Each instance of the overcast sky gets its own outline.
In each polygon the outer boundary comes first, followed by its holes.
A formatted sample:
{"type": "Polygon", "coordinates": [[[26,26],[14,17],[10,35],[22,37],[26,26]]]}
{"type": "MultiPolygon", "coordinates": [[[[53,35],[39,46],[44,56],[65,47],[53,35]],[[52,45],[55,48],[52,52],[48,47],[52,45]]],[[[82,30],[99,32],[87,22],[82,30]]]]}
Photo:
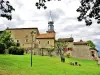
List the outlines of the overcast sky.
{"type": "Polygon", "coordinates": [[[5,18],[0,18],[0,30],[3,30],[7,28],[7,27],[11,28],[14,27],[12,28],[21,27],[19,28],[26,27],[24,28],[29,27],[38,27],[38,28],[41,33],[45,33],[47,31],[48,27],[48,21],[50,17],[50,12],[49,14],[50,10],[52,12],[51,15],[52,13],[52,18],[54,21],[54,26],[56,33],[56,38],[62,38],[60,37],[64,38],[71,37],[71,34],[74,39],[74,41],[79,41],[81,39],[85,41],[90,40],[92,40],[96,45],[97,49],[99,49],[100,51],[100,24],[96,24],[96,20],[95,22],[94,20],[92,25],[88,27],[89,26],[86,26],[84,21],[80,22],[77,21],[77,16],[80,14],[75,10],[79,7],[80,3],[80,0],[66,0],[58,1],[54,0],[56,1],[47,2],[46,5],[48,8],[46,10],[42,9],[38,10],[35,5],[36,1],[39,1],[37,0],[9,0],[11,4],[15,9],[15,10],[12,14],[12,18],[14,18],[10,21],[9,21],[5,18]]]}

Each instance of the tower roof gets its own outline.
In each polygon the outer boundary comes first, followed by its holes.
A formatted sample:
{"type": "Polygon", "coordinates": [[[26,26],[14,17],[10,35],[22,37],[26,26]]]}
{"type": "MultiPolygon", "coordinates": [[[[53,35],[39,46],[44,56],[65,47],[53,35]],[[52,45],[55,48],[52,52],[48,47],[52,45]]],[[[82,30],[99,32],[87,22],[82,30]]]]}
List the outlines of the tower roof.
{"type": "Polygon", "coordinates": [[[48,21],[48,24],[53,24],[54,23],[52,18],[51,11],[50,12],[50,17],[48,21]]]}

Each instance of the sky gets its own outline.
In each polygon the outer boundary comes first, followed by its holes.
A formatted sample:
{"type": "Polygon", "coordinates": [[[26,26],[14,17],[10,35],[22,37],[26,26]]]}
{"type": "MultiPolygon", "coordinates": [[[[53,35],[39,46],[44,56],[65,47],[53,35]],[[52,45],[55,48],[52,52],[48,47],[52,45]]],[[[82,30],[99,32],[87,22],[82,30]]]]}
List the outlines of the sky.
{"type": "Polygon", "coordinates": [[[76,12],[76,10],[80,5],[80,0],[64,0],[58,1],[56,0],[49,2],[46,3],[47,8],[45,11],[42,7],[39,11],[36,7],[35,4],[38,0],[7,0],[11,2],[10,3],[15,9],[16,10],[12,12],[12,19],[13,20],[9,21],[5,18],[0,17],[0,30],[5,30],[7,27],[12,28],[25,28],[36,27],[38,28],[40,33],[45,33],[48,29],[48,21],[50,17],[50,10],[51,12],[51,16],[54,22],[54,27],[56,34],[56,39],[59,38],[68,38],[72,36],[74,39],[74,41],[79,41],[81,39],[84,41],[91,40],[96,44],[96,48],[100,51],[100,24],[97,24],[95,20],[93,20],[93,24],[90,26],[86,26],[84,21],[80,22],[77,19],[77,17],[80,15],[78,14],[80,13],[76,12]]]}

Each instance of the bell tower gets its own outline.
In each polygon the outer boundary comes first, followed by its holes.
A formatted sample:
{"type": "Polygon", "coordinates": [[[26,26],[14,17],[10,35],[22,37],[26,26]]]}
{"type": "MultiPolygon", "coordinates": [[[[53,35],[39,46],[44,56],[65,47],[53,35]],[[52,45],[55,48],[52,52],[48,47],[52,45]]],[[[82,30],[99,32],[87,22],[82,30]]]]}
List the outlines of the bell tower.
{"type": "Polygon", "coordinates": [[[54,22],[52,19],[51,14],[51,10],[50,12],[50,18],[48,22],[48,29],[47,33],[55,33],[54,28],[54,24],[53,26],[54,22]]]}

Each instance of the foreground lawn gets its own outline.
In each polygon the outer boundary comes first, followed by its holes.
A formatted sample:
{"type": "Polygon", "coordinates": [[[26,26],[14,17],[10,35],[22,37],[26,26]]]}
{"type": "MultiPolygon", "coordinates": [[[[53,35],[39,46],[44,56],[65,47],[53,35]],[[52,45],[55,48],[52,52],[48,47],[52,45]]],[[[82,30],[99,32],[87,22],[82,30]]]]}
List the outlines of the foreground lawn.
{"type": "Polygon", "coordinates": [[[60,58],[56,57],[40,56],[33,55],[33,67],[30,67],[30,55],[0,55],[0,75],[100,75],[100,66],[97,66],[95,61],[86,60],[82,60],[70,58],[66,58],[66,62],[65,63],[61,63],[60,60],[60,58]],[[73,66],[68,63],[70,62],[74,62],[72,61],[77,61],[83,66],[73,66]]]}

